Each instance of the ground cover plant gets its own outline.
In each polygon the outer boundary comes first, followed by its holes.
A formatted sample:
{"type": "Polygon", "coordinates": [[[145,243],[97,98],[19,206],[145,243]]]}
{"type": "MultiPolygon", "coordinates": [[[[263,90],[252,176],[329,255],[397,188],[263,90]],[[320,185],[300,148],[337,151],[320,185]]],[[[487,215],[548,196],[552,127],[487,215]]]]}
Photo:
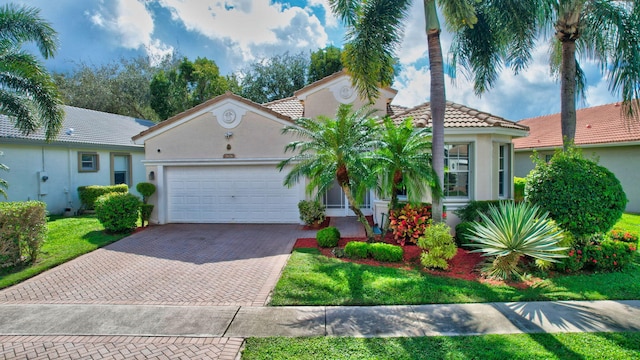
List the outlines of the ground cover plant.
{"type": "Polygon", "coordinates": [[[36,263],[23,267],[15,267],[0,269],[0,288],[7,287],[34,276],[46,270],[116,241],[128,235],[125,234],[106,234],[103,227],[94,215],[69,218],[51,216],[47,224],[48,230],[46,238],[40,250],[40,255],[36,263]]]}
{"type": "Polygon", "coordinates": [[[305,338],[248,338],[241,358],[246,360],[269,359],[384,359],[406,360],[427,359],[585,359],[636,359],[640,350],[640,333],[561,333],[555,334],[540,333],[532,334],[436,337],[370,338],[315,337],[305,338]]]}

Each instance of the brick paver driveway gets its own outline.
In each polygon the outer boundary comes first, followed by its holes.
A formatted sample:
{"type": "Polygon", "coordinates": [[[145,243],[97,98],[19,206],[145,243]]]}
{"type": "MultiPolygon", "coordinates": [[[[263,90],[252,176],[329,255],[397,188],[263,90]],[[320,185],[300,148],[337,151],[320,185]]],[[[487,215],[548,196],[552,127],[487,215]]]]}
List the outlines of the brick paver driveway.
{"type": "Polygon", "coordinates": [[[0,292],[0,304],[30,303],[109,304],[219,305],[263,306],[284,265],[296,238],[302,235],[296,225],[261,225],[173,224],[150,228],[60,266],[29,280],[0,292]]]}

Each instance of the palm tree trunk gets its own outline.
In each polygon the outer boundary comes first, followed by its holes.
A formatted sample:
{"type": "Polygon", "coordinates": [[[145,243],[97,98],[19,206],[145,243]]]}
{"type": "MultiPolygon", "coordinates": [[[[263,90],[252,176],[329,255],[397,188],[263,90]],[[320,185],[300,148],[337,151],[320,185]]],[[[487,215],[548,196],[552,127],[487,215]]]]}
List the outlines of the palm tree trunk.
{"type": "Polygon", "coordinates": [[[366,218],[358,206],[348,185],[341,183],[341,187],[346,196],[349,203],[349,207],[356,215],[359,221],[363,224],[368,242],[374,242],[374,235],[373,230],[371,226],[366,218]]]}
{"type": "Polygon", "coordinates": [[[574,40],[564,40],[562,44],[561,84],[561,130],[563,141],[563,147],[565,151],[574,142],[576,129],[576,66],[575,54],[576,50],[576,45],[574,40]]]}
{"type": "MultiPolygon", "coordinates": [[[[430,95],[430,104],[432,119],[432,165],[437,177],[438,186],[442,187],[444,183],[444,118],[446,106],[446,96],[445,89],[443,59],[440,40],[440,26],[437,17],[435,0],[424,0],[425,12],[425,16],[427,23],[428,54],[429,58],[431,76],[430,95]]],[[[432,211],[433,221],[437,223],[443,221],[443,203],[440,194],[432,192],[432,211]]]]}

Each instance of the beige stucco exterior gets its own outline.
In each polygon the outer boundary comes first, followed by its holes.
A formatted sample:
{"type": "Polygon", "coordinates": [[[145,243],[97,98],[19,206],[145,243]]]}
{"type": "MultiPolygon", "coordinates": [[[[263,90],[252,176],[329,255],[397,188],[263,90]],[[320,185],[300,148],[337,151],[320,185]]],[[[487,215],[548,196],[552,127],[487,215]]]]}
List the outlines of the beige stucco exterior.
{"type": "MultiPolygon", "coordinates": [[[[640,213],[640,186],[637,185],[640,178],[638,171],[640,168],[640,143],[631,143],[618,146],[613,146],[609,145],[603,146],[581,147],[584,156],[596,160],[601,165],[613,172],[620,181],[629,201],[625,211],[633,213],[640,213]]],[[[533,154],[533,150],[516,150],[515,155],[514,175],[520,177],[525,177],[534,167],[531,157],[533,154]]],[[[553,155],[554,149],[542,149],[537,152],[542,158],[553,155]]]]}

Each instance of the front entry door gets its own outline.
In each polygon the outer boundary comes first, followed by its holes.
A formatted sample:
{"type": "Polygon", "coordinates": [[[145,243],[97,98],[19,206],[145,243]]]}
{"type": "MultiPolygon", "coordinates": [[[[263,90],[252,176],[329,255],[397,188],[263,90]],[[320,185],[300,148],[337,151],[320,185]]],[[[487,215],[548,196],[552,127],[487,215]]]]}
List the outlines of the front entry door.
{"type": "MultiPolygon", "coordinates": [[[[346,196],[341,187],[339,186],[336,180],[333,185],[326,193],[323,198],[323,202],[326,208],[326,215],[329,216],[339,217],[350,216],[356,216],[349,208],[349,204],[346,196]]],[[[361,208],[365,215],[369,215],[371,212],[371,196],[370,192],[367,192],[361,208]]]]}

